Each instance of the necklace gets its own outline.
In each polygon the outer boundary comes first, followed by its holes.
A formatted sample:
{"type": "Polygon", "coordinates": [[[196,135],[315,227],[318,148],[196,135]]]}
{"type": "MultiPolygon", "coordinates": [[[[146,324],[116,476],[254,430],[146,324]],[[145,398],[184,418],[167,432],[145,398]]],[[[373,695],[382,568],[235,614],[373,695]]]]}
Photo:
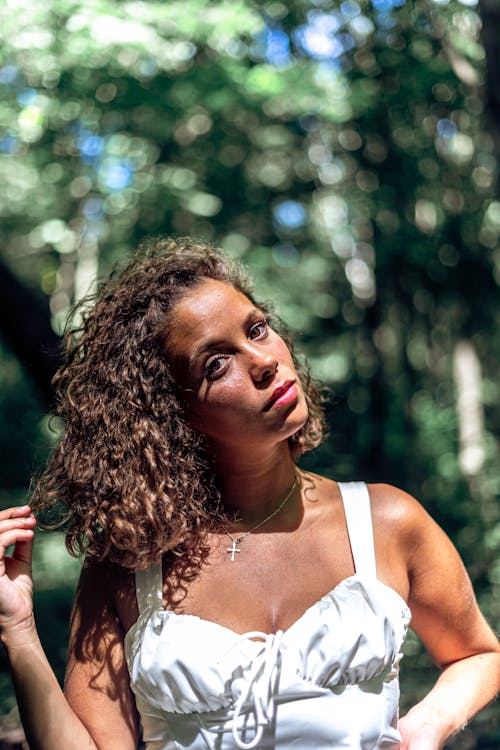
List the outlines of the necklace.
{"type": "Polygon", "coordinates": [[[249,530],[238,536],[233,536],[229,531],[225,531],[226,535],[231,539],[232,545],[226,551],[231,554],[231,561],[235,561],[235,554],[241,552],[238,546],[246,537],[260,528],[280,512],[291,496],[297,485],[298,479],[297,473],[291,487],[283,499],[272,513],[271,513],[256,525],[249,530]]]}

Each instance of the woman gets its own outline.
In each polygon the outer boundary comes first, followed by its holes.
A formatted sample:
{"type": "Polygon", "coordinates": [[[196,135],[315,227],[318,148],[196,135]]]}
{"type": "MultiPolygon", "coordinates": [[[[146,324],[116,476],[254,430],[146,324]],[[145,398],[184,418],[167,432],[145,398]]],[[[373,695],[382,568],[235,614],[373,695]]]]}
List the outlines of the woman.
{"type": "Polygon", "coordinates": [[[38,641],[32,613],[30,560],[35,520],[29,507],[5,510],[0,517],[0,632],[9,656],[21,713],[31,750],[74,749],[133,750],[142,729],[148,750],[261,748],[323,750],[338,748],[395,748],[436,750],[495,695],[499,687],[500,648],[476,606],[469,579],[451,543],[415,500],[390,485],[341,484],[297,469],[296,458],[321,440],[322,418],[317,392],[263,305],[256,303],[246,280],[218,251],[189,242],[163,240],[102,288],[78,335],[69,336],[68,361],[54,379],[66,432],[32,499],[34,511],[64,506],[68,548],[87,554],[73,612],[65,696],[59,688],[38,641]],[[413,626],[442,672],[433,690],[398,723],[398,663],[411,608],[413,626]],[[4,557],[6,546],[16,543],[13,558],[4,557]]]}

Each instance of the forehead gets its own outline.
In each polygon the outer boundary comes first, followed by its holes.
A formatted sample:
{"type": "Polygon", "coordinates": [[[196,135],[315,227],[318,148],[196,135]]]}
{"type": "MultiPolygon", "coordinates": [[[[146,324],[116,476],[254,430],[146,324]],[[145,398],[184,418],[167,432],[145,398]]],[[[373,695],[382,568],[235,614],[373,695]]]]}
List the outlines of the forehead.
{"type": "Polygon", "coordinates": [[[239,319],[244,319],[256,306],[241,292],[228,283],[211,279],[204,279],[201,283],[185,292],[180,299],[174,306],[171,313],[171,329],[168,338],[168,348],[173,357],[187,355],[193,347],[207,340],[222,337],[233,328],[239,319]]]}

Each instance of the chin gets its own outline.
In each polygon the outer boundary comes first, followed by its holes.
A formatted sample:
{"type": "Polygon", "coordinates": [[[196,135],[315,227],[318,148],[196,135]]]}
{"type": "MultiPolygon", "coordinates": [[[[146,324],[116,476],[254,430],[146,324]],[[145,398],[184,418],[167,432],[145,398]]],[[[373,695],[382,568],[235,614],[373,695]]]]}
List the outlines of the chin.
{"type": "Polygon", "coordinates": [[[285,428],[287,428],[287,439],[291,437],[301,430],[307,423],[309,416],[307,407],[304,402],[303,408],[296,407],[289,415],[285,422],[285,428]]]}

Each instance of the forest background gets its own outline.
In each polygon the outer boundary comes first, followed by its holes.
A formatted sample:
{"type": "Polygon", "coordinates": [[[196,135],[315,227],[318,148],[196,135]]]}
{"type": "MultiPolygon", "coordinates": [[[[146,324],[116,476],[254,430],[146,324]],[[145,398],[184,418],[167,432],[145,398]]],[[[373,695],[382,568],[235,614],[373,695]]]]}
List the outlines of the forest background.
{"type": "MultiPolygon", "coordinates": [[[[329,441],[303,464],[335,478],[389,481],[416,495],[457,544],[472,577],[482,609],[497,630],[500,624],[500,445],[499,319],[500,311],[500,201],[498,177],[500,105],[499,3],[494,0],[273,0],[261,3],[190,0],[159,2],[4,0],[0,8],[0,477],[2,506],[26,500],[32,473],[42,464],[60,429],[49,417],[51,378],[60,356],[60,339],[71,304],[86,295],[113,266],[129,257],[144,236],[164,234],[190,235],[222,246],[250,267],[260,296],[269,299],[295,332],[316,376],[331,386],[329,441]]],[[[69,606],[79,565],[65,551],[62,534],[38,534],[35,549],[36,607],[42,639],[59,675],[63,672],[69,606]]],[[[402,672],[402,710],[424,693],[436,675],[415,637],[408,638],[402,672]]],[[[500,747],[500,725],[491,707],[448,747],[493,749],[500,747]]],[[[4,656],[0,676],[0,735],[16,724],[15,702],[4,656]]]]}

